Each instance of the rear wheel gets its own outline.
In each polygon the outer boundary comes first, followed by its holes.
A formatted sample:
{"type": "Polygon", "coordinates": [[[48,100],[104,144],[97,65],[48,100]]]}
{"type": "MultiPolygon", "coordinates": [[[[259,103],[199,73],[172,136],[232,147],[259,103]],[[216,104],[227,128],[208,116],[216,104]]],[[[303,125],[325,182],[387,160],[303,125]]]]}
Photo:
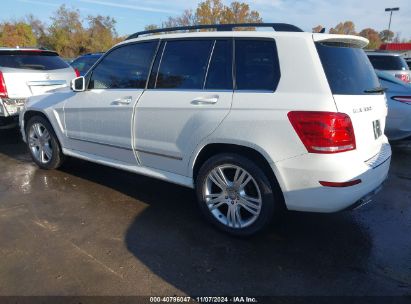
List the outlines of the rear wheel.
{"type": "Polygon", "coordinates": [[[27,122],[26,133],[27,141],[30,153],[33,160],[40,168],[49,170],[58,168],[63,163],[64,159],[57,137],[51,125],[47,120],[40,116],[34,116],[27,122]]]}
{"type": "Polygon", "coordinates": [[[273,189],[263,170],[250,160],[242,156],[234,154],[219,154],[207,160],[200,169],[196,182],[196,190],[199,204],[202,212],[209,221],[220,229],[233,235],[245,236],[253,234],[265,228],[271,221],[275,213],[280,211],[281,203],[279,199],[280,197],[277,189],[273,189]]]}

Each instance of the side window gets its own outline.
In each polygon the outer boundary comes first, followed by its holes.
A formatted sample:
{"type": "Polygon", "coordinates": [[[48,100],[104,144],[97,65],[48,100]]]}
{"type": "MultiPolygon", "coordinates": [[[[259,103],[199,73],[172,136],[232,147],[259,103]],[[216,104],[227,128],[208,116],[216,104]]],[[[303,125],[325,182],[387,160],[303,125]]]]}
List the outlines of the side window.
{"type": "Polygon", "coordinates": [[[235,41],[235,61],[236,69],[235,68],[236,81],[235,90],[254,90],[275,91],[280,79],[280,70],[276,45],[274,40],[260,40],[252,39],[248,40],[239,39],[235,41]]]}
{"type": "Polygon", "coordinates": [[[160,61],[160,65],[155,88],[195,89],[203,89],[204,80],[213,41],[211,40],[177,40],[173,41],[167,41],[160,61]]]}
{"type": "Polygon", "coordinates": [[[216,40],[207,74],[205,88],[210,90],[214,89],[219,90],[233,90],[232,65],[232,59],[233,55],[232,44],[232,40],[216,40]]]}
{"type": "Polygon", "coordinates": [[[140,89],[145,87],[150,67],[154,53],[159,42],[157,41],[125,45],[110,52],[95,68],[92,73],[89,85],[89,89],[122,89],[129,88],[140,89]]]}

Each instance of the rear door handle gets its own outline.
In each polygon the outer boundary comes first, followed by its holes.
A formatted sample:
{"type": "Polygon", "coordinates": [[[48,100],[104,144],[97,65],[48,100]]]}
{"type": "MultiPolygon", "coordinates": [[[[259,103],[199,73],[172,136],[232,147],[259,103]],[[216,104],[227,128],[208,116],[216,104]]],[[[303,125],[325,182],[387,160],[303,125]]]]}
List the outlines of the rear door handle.
{"type": "Polygon", "coordinates": [[[216,104],[219,98],[220,97],[216,95],[217,96],[204,97],[200,97],[196,98],[190,102],[192,103],[190,104],[197,105],[209,105],[216,104]]]}
{"type": "Polygon", "coordinates": [[[132,101],[132,97],[130,96],[126,96],[128,97],[123,97],[115,100],[110,104],[112,105],[129,105],[132,101]]]}

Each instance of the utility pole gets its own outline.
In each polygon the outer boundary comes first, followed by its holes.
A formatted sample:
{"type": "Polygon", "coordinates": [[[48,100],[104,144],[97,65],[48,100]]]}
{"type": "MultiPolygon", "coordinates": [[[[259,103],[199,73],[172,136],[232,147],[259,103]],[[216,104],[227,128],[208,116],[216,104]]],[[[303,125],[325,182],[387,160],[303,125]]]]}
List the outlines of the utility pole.
{"type": "Polygon", "coordinates": [[[387,12],[390,12],[390,15],[388,28],[388,32],[390,32],[390,31],[392,16],[393,11],[398,11],[401,9],[398,7],[394,7],[396,8],[385,8],[386,13],[387,12]]]}

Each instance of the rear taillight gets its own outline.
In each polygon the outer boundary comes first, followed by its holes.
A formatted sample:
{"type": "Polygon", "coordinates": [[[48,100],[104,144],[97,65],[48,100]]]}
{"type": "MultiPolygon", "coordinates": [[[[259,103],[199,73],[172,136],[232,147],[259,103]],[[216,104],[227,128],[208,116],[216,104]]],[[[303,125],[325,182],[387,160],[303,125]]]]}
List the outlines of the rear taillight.
{"type": "Polygon", "coordinates": [[[80,77],[80,73],[78,69],[76,68],[74,68],[74,69],[76,76],[76,77],[80,77]]]}
{"type": "Polygon", "coordinates": [[[2,72],[0,70],[0,98],[8,98],[8,94],[6,86],[2,72]]]}
{"type": "Polygon", "coordinates": [[[395,77],[407,83],[409,83],[411,81],[410,76],[411,75],[405,74],[395,74],[395,77]]]}
{"type": "Polygon", "coordinates": [[[392,99],[397,101],[411,105],[411,96],[395,96],[397,97],[392,97],[392,99]]]}
{"type": "Polygon", "coordinates": [[[350,117],[344,113],[326,112],[296,111],[288,112],[288,117],[296,132],[307,149],[309,153],[337,153],[356,149],[356,144],[354,130],[350,117]]]}

